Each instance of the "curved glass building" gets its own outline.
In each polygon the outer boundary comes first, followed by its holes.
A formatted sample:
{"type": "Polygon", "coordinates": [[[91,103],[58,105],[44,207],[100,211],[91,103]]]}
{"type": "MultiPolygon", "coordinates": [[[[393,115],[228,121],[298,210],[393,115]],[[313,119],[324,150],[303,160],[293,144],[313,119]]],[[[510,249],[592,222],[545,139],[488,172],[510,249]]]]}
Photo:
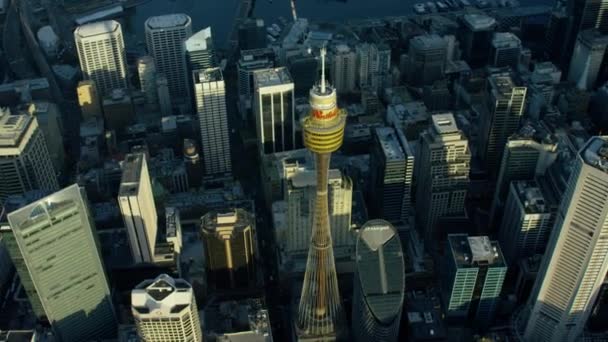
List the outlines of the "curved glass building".
{"type": "Polygon", "coordinates": [[[356,244],[356,272],[354,280],[354,296],[353,301],[352,324],[353,340],[358,341],[365,341],[388,342],[398,340],[401,317],[403,307],[405,283],[405,265],[402,247],[397,231],[389,222],[377,219],[369,221],[361,228],[356,244]]]}

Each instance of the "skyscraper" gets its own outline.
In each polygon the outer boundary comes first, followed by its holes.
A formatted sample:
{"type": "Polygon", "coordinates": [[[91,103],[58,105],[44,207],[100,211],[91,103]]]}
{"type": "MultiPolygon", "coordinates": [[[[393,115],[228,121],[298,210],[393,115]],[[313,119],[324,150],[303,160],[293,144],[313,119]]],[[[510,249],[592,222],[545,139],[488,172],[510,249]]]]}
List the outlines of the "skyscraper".
{"type": "Polygon", "coordinates": [[[509,32],[495,32],[491,42],[492,53],[491,58],[491,62],[493,66],[498,67],[510,66],[515,69],[517,68],[522,50],[521,40],[514,34],[509,32]]]}
{"type": "Polygon", "coordinates": [[[499,225],[502,217],[501,212],[508,194],[510,181],[519,180],[530,180],[538,176],[543,175],[547,169],[556,160],[558,153],[558,148],[557,139],[541,126],[535,123],[526,123],[519,131],[510,136],[504,148],[502,159],[494,193],[494,197],[490,214],[490,220],[492,225],[499,225]]]}
{"type": "MultiPolygon", "coordinates": [[[[39,322],[44,322],[48,321],[39,295],[33,282],[22,254],[17,243],[15,235],[11,229],[6,216],[11,212],[27,205],[46,196],[48,192],[35,190],[23,194],[11,196],[4,200],[2,205],[0,205],[0,237],[1,243],[6,249],[18,275],[20,283],[28,299],[34,315],[39,322]]],[[[9,268],[7,271],[13,272],[9,268]]]]}
{"type": "Polygon", "coordinates": [[[183,279],[174,279],[164,273],[153,280],[146,280],[139,284],[131,293],[131,308],[139,338],[147,342],[181,341],[188,342],[203,342],[203,337],[195,297],[191,285],[183,279]]]}
{"type": "Polygon", "coordinates": [[[78,101],[81,111],[83,121],[90,118],[102,118],[102,112],[100,98],[95,82],[92,80],[84,80],[78,83],[77,92],[78,101]]]}
{"type": "Polygon", "coordinates": [[[238,79],[239,101],[239,111],[243,120],[249,120],[249,112],[253,106],[254,84],[254,72],[257,70],[269,69],[274,67],[276,58],[275,53],[271,48],[262,48],[260,49],[246,50],[242,50],[240,59],[237,63],[238,79]]]}
{"type": "Polygon", "coordinates": [[[63,341],[83,341],[111,337],[115,334],[117,321],[111,300],[111,296],[98,245],[97,236],[84,191],[75,184],[9,214],[8,220],[20,251],[47,317],[57,337],[63,341]]]}
{"type": "Polygon", "coordinates": [[[211,68],[194,73],[194,81],[195,99],[200,126],[201,141],[205,171],[206,175],[230,174],[232,169],[225,94],[225,85],[220,68],[211,68]]]}
{"type": "Polygon", "coordinates": [[[201,30],[191,36],[185,40],[185,46],[189,79],[193,71],[215,67],[217,62],[216,60],[212,35],[211,28],[209,27],[201,30]]]}
{"type": "Polygon", "coordinates": [[[490,240],[487,236],[468,237],[467,234],[452,234],[447,236],[449,249],[447,254],[445,278],[442,282],[444,286],[443,293],[446,304],[446,313],[448,317],[466,319],[473,313],[476,325],[487,326],[493,320],[507,270],[507,266],[498,243],[490,240]]]}
{"type": "Polygon", "coordinates": [[[393,223],[408,221],[411,207],[411,191],[414,166],[414,153],[402,132],[392,128],[384,127],[375,129],[370,162],[371,183],[374,190],[371,194],[371,201],[375,217],[381,217],[393,223]]]}
{"type": "Polygon", "coordinates": [[[246,288],[253,285],[256,281],[255,262],[256,249],[254,220],[251,214],[241,208],[226,212],[210,212],[201,218],[201,230],[205,246],[208,275],[208,279],[219,288],[246,288]]]}
{"type": "Polygon", "coordinates": [[[36,118],[28,114],[12,115],[7,108],[0,110],[0,202],[10,195],[24,193],[31,190],[41,190],[56,191],[59,187],[58,181],[42,131],[39,126],[36,118]]]}
{"type": "Polygon", "coordinates": [[[511,264],[516,264],[521,257],[530,257],[536,254],[543,254],[555,221],[555,213],[557,204],[554,198],[534,180],[526,180],[524,181],[514,181],[510,183],[509,193],[505,207],[505,214],[500,228],[499,239],[506,260],[511,264]]]}
{"type": "Polygon", "coordinates": [[[495,19],[484,14],[467,14],[462,17],[464,28],[461,42],[461,46],[463,55],[463,59],[467,61],[472,67],[481,67],[487,63],[491,49],[491,42],[494,31],[497,25],[497,23],[495,19]]]}
{"type": "Polygon", "coordinates": [[[471,155],[468,142],[462,131],[459,129],[452,113],[445,113],[432,115],[432,125],[427,131],[422,133],[420,139],[419,159],[416,161],[417,197],[416,205],[417,221],[422,234],[429,243],[438,236],[434,226],[438,219],[445,215],[464,215],[464,205],[469,183],[469,175],[471,155]]]}
{"type": "Polygon", "coordinates": [[[154,60],[151,56],[144,56],[139,58],[137,62],[137,66],[138,74],[139,78],[140,88],[143,94],[147,104],[154,105],[158,103],[158,96],[156,82],[156,68],[154,60]]]}
{"type": "Polygon", "coordinates": [[[281,152],[296,149],[296,126],[294,96],[294,84],[288,71],[284,66],[280,68],[258,70],[254,72],[254,87],[255,91],[254,110],[257,134],[258,147],[261,154],[281,152]]]}
{"type": "Polygon", "coordinates": [[[134,263],[152,263],[154,259],[154,255],[157,232],[157,213],[153,195],[150,176],[148,172],[146,157],[144,153],[127,154],[122,166],[123,171],[118,196],[118,201],[123,219],[126,227],[134,263]]]}
{"type": "Polygon", "coordinates": [[[391,224],[383,220],[372,220],[363,225],[359,233],[356,248],[356,272],[354,280],[354,292],[352,318],[353,336],[355,341],[384,341],[389,342],[398,340],[401,317],[403,306],[405,286],[405,265],[402,247],[397,231],[391,224]]]}
{"type": "MultiPolygon", "coordinates": [[[[578,37],[582,30],[597,29],[603,34],[608,33],[608,0],[566,0],[565,11],[566,20],[558,22],[565,26],[565,35],[561,35],[561,41],[560,50],[561,58],[559,64],[562,70],[569,70],[570,58],[578,37]]],[[[564,6],[558,2],[555,6],[564,6]]]]}
{"type": "Polygon", "coordinates": [[[517,130],[524,111],[527,87],[516,87],[510,75],[506,74],[491,75],[488,79],[487,92],[488,90],[487,99],[488,111],[482,116],[480,126],[480,152],[486,168],[495,178],[498,173],[498,168],[501,160],[504,147],[507,142],[509,137],[517,130]]]}
{"type": "Polygon", "coordinates": [[[182,104],[189,105],[190,92],[184,43],[192,34],[192,27],[191,18],[184,14],[166,14],[168,15],[155,16],[148,18],[145,23],[146,42],[148,53],[153,57],[156,64],[156,69],[158,73],[162,73],[168,80],[168,85],[173,105],[182,104]]]}
{"type": "Polygon", "coordinates": [[[608,136],[591,138],[580,150],[557,214],[556,224],[551,234],[547,248],[529,303],[530,315],[525,320],[524,339],[528,341],[578,341],[582,333],[608,270],[608,203],[608,136]]]}
{"type": "Polygon", "coordinates": [[[588,90],[595,86],[601,66],[603,62],[608,42],[608,36],[603,35],[597,30],[593,29],[591,30],[585,30],[580,32],[575,44],[568,75],[568,80],[576,84],[579,89],[584,90],[588,90]]]}
{"type": "Polygon", "coordinates": [[[164,116],[170,116],[173,112],[171,102],[171,97],[168,86],[168,80],[164,74],[157,74],[155,83],[156,87],[158,101],[161,113],[164,116]]]}
{"type": "Polygon", "coordinates": [[[355,52],[350,49],[347,45],[341,44],[335,47],[332,58],[331,73],[332,71],[331,77],[333,84],[337,92],[344,93],[349,93],[355,91],[357,76],[357,56],[355,52]]]}
{"type": "Polygon", "coordinates": [[[408,83],[417,86],[430,85],[434,82],[439,80],[444,77],[445,66],[447,57],[447,41],[435,33],[430,35],[422,35],[414,37],[410,40],[408,53],[409,61],[407,71],[407,77],[408,83]]]}
{"type": "Polygon", "coordinates": [[[389,85],[391,74],[391,47],[385,43],[371,45],[371,63],[370,84],[373,90],[377,91],[381,95],[385,87],[389,85]]]}
{"type": "Polygon", "coordinates": [[[238,32],[238,40],[239,48],[241,51],[245,50],[265,48],[267,45],[267,32],[266,32],[264,20],[259,18],[248,18],[239,25],[238,32]]]}
{"type": "Polygon", "coordinates": [[[116,21],[112,20],[103,21],[87,24],[77,27],[74,32],[74,36],[83,77],[86,80],[93,80],[99,92],[100,97],[107,95],[114,89],[127,89],[127,73],[126,56],[122,32],[120,24],[116,21]]]}
{"type": "Polygon", "coordinates": [[[315,160],[317,176],[317,191],[315,203],[311,240],[306,269],[297,316],[296,333],[300,340],[334,338],[341,334],[341,325],[343,313],[337,281],[328,214],[328,172],[331,153],[337,150],[342,145],[346,117],[346,113],[337,107],[336,90],[330,86],[326,85],[325,76],[325,64],[326,50],[321,48],[322,74],[320,83],[311,89],[310,94],[311,114],[302,120],[305,146],[315,154],[315,160]]]}

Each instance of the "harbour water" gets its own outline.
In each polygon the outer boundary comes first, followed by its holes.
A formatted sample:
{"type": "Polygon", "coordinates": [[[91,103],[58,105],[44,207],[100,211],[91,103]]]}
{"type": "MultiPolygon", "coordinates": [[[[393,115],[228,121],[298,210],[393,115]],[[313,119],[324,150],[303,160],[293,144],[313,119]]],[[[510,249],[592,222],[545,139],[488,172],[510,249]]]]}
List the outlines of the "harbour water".
{"type": "MultiPolygon", "coordinates": [[[[131,39],[142,42],[143,38],[145,20],[151,16],[172,13],[186,13],[192,18],[194,31],[198,30],[208,26],[212,27],[214,38],[217,43],[223,43],[230,31],[239,0],[150,0],[134,9],[125,19],[126,30],[131,39]]],[[[417,0],[296,0],[296,5],[298,16],[315,20],[343,20],[355,18],[372,18],[413,14],[413,4],[425,1],[417,0]]],[[[290,0],[256,0],[254,16],[263,18],[268,25],[278,22],[279,16],[291,20],[290,0]]],[[[552,5],[556,0],[520,0],[521,5],[552,5]]]]}

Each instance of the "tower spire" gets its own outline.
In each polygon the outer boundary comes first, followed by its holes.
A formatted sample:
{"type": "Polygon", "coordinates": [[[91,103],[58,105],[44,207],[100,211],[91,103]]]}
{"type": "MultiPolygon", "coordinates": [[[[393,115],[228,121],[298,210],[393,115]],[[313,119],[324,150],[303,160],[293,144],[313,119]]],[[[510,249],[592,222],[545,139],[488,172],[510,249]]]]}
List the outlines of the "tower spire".
{"type": "Polygon", "coordinates": [[[320,86],[321,94],[324,94],[326,89],[325,70],[326,47],[324,46],[323,46],[320,51],[321,61],[322,66],[321,71],[321,82],[320,86]]]}

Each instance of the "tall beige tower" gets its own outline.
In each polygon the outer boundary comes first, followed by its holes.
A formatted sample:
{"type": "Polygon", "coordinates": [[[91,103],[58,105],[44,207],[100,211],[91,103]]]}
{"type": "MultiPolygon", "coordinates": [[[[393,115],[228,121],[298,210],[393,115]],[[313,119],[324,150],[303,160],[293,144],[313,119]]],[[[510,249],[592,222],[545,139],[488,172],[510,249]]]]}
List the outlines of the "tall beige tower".
{"type": "Polygon", "coordinates": [[[132,312],[137,329],[138,335],[142,341],[151,342],[182,341],[187,342],[202,342],[203,340],[196,302],[191,285],[182,279],[174,279],[164,273],[153,280],[147,280],[138,285],[131,293],[132,312]]]}
{"type": "Polygon", "coordinates": [[[525,323],[524,334],[524,341],[579,341],[608,270],[608,136],[591,138],[580,151],[557,215],[556,224],[551,234],[547,248],[529,303],[530,315],[521,320],[525,323]]]}
{"type": "Polygon", "coordinates": [[[151,181],[147,165],[145,153],[135,153],[126,155],[122,168],[123,170],[118,196],[118,200],[123,220],[127,229],[127,233],[131,248],[133,259],[135,263],[153,263],[157,230],[157,222],[158,218],[152,190],[151,181]]]}
{"type": "Polygon", "coordinates": [[[320,84],[313,87],[310,91],[310,99],[311,111],[309,116],[305,117],[302,121],[304,144],[315,156],[317,178],[316,193],[312,231],[307,263],[297,317],[296,330],[299,340],[314,341],[324,341],[336,339],[340,332],[340,322],[343,315],[337,280],[328,212],[328,173],[331,153],[337,150],[342,144],[346,119],[346,112],[337,107],[336,89],[326,84],[325,77],[325,61],[326,51],[323,47],[321,51],[322,73],[320,84]]]}
{"type": "Polygon", "coordinates": [[[107,20],[88,24],[77,27],[74,32],[74,36],[81,68],[85,80],[94,80],[101,97],[109,94],[114,89],[127,89],[127,70],[125,49],[121,26],[117,21],[111,20],[107,20]]]}

